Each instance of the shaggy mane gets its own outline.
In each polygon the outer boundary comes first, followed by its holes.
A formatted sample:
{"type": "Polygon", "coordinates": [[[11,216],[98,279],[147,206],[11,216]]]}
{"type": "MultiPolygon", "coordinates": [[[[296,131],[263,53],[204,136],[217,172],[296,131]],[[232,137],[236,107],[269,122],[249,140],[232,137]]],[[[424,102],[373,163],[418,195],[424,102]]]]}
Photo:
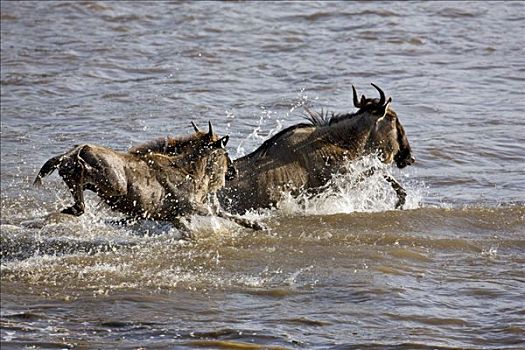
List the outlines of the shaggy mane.
{"type": "Polygon", "coordinates": [[[144,154],[152,152],[166,153],[168,146],[178,144],[184,144],[192,141],[198,138],[198,134],[193,134],[189,135],[185,135],[172,137],[173,136],[161,137],[157,138],[153,140],[131,147],[128,151],[129,153],[138,154],[144,154]]]}
{"type": "Polygon", "coordinates": [[[305,106],[303,106],[306,112],[303,116],[306,119],[310,122],[312,126],[329,126],[344,119],[348,119],[353,117],[357,115],[359,111],[355,113],[336,113],[322,110],[319,112],[310,110],[305,106]]]}
{"type": "Polygon", "coordinates": [[[330,126],[334,123],[356,116],[359,112],[353,113],[336,113],[322,110],[319,112],[313,111],[304,106],[303,107],[306,112],[303,117],[308,120],[308,123],[301,123],[293,125],[282,130],[265,141],[264,141],[262,145],[253,152],[245,157],[248,158],[252,158],[256,156],[263,157],[267,154],[268,150],[275,144],[277,140],[287,133],[301,128],[330,126]]]}

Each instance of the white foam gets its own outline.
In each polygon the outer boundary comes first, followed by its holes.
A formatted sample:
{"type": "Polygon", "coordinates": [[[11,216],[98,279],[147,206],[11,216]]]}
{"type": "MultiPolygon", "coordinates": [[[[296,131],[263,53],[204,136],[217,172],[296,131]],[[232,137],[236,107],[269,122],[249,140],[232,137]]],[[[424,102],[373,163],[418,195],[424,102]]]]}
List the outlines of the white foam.
{"type": "MultiPolygon", "coordinates": [[[[395,177],[392,173],[393,168],[380,162],[376,156],[369,156],[358,160],[345,163],[344,173],[335,174],[327,184],[314,195],[305,193],[295,196],[287,192],[277,206],[284,215],[330,215],[343,213],[364,212],[378,212],[394,210],[398,199],[397,195],[390,184],[384,179],[384,175],[395,177]],[[373,175],[369,176],[362,175],[371,168],[377,169],[373,175]]],[[[421,207],[422,195],[422,186],[414,182],[405,181],[408,175],[400,182],[407,192],[406,202],[402,209],[415,209],[421,207]]]]}

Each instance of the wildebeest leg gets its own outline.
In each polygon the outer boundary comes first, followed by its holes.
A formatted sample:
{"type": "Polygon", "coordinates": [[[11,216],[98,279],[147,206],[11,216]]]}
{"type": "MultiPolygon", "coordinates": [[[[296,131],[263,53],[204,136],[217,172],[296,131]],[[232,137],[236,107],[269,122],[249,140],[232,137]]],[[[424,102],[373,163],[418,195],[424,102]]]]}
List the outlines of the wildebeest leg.
{"type": "Polygon", "coordinates": [[[187,220],[185,217],[180,217],[173,220],[172,219],[172,223],[181,233],[181,239],[191,241],[195,240],[195,237],[192,230],[191,229],[187,220]]]}
{"type": "Polygon", "coordinates": [[[219,208],[217,212],[216,213],[219,217],[227,219],[236,223],[241,226],[255,230],[268,230],[268,227],[256,221],[245,219],[229,213],[219,208]]]}
{"type": "MultiPolygon", "coordinates": [[[[405,190],[396,179],[395,180],[392,176],[385,174],[383,176],[386,181],[391,184],[392,187],[396,193],[398,197],[398,200],[395,206],[396,209],[402,209],[406,201],[407,194],[405,190]]],[[[369,177],[373,175],[377,169],[377,168],[373,167],[362,173],[363,178],[364,177],[369,177]]]]}
{"type": "Polygon", "coordinates": [[[77,216],[84,214],[85,206],[83,194],[84,188],[84,166],[79,162],[77,157],[69,157],[66,162],[59,170],[59,174],[63,179],[72,194],[75,203],[71,206],[62,210],[61,213],[77,216]]]}
{"type": "Polygon", "coordinates": [[[403,209],[403,205],[405,204],[407,194],[405,190],[392,176],[388,175],[384,175],[385,180],[390,183],[392,187],[395,191],[398,197],[398,201],[396,204],[395,208],[398,209],[403,209]]]}
{"type": "Polygon", "coordinates": [[[209,202],[210,200],[211,213],[207,206],[199,205],[194,207],[192,211],[196,214],[206,216],[211,214],[234,222],[241,226],[252,229],[257,230],[264,230],[268,228],[255,221],[248,220],[229,213],[221,209],[220,205],[217,198],[216,194],[213,194],[208,197],[209,202]]]}
{"type": "Polygon", "coordinates": [[[241,226],[255,230],[267,230],[267,227],[255,221],[248,220],[235,215],[229,213],[225,211],[220,207],[220,203],[216,193],[209,195],[209,200],[213,211],[216,215],[220,217],[234,222],[241,226]]]}
{"type": "Polygon", "coordinates": [[[60,211],[65,214],[71,214],[69,215],[79,216],[83,214],[85,209],[84,197],[83,196],[83,187],[81,181],[76,182],[76,181],[67,180],[65,181],[69,188],[74,200],[74,204],[71,206],[60,211]]]}

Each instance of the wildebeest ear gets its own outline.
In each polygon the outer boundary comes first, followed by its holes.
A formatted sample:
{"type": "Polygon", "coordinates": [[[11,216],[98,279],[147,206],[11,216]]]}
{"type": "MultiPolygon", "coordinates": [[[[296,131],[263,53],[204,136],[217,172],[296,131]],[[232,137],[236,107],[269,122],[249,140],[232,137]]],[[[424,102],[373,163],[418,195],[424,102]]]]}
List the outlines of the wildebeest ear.
{"type": "Polygon", "coordinates": [[[381,118],[385,117],[388,111],[388,110],[390,103],[391,105],[392,99],[390,96],[389,98],[386,102],[382,107],[382,111],[381,114],[382,114],[380,118],[381,118]]]}
{"type": "Polygon", "coordinates": [[[226,135],[213,143],[214,148],[222,148],[224,149],[229,140],[229,136],[227,135],[226,135]]]}
{"type": "Polygon", "coordinates": [[[228,143],[229,139],[229,136],[227,135],[225,136],[220,139],[222,149],[223,148],[225,148],[227,143],[228,143]]]}
{"type": "Polygon", "coordinates": [[[211,121],[209,121],[209,130],[208,134],[211,138],[213,134],[213,129],[211,121]]]}
{"type": "Polygon", "coordinates": [[[199,133],[201,132],[199,128],[197,126],[192,120],[191,123],[195,131],[195,132],[199,133]]]}

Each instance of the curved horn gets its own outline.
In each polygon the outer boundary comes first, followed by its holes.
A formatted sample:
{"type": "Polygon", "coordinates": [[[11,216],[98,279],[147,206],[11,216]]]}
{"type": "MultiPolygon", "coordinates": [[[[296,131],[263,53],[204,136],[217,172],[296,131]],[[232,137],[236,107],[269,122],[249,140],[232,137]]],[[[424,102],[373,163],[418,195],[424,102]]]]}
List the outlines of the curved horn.
{"type": "Polygon", "coordinates": [[[386,100],[384,92],[376,85],[373,83],[371,83],[372,86],[377,89],[380,95],[380,98],[379,105],[381,105],[381,106],[385,104],[385,100],[386,100]]]}
{"type": "Polygon", "coordinates": [[[213,135],[213,130],[211,121],[209,121],[209,131],[208,133],[210,137],[213,135]]]}
{"type": "Polygon", "coordinates": [[[191,123],[195,131],[195,132],[199,133],[201,132],[199,128],[197,126],[192,120],[191,123]]]}
{"type": "Polygon", "coordinates": [[[356,89],[355,89],[354,85],[352,85],[353,95],[353,101],[354,105],[356,108],[360,108],[361,106],[360,102],[359,102],[356,89]]]}

